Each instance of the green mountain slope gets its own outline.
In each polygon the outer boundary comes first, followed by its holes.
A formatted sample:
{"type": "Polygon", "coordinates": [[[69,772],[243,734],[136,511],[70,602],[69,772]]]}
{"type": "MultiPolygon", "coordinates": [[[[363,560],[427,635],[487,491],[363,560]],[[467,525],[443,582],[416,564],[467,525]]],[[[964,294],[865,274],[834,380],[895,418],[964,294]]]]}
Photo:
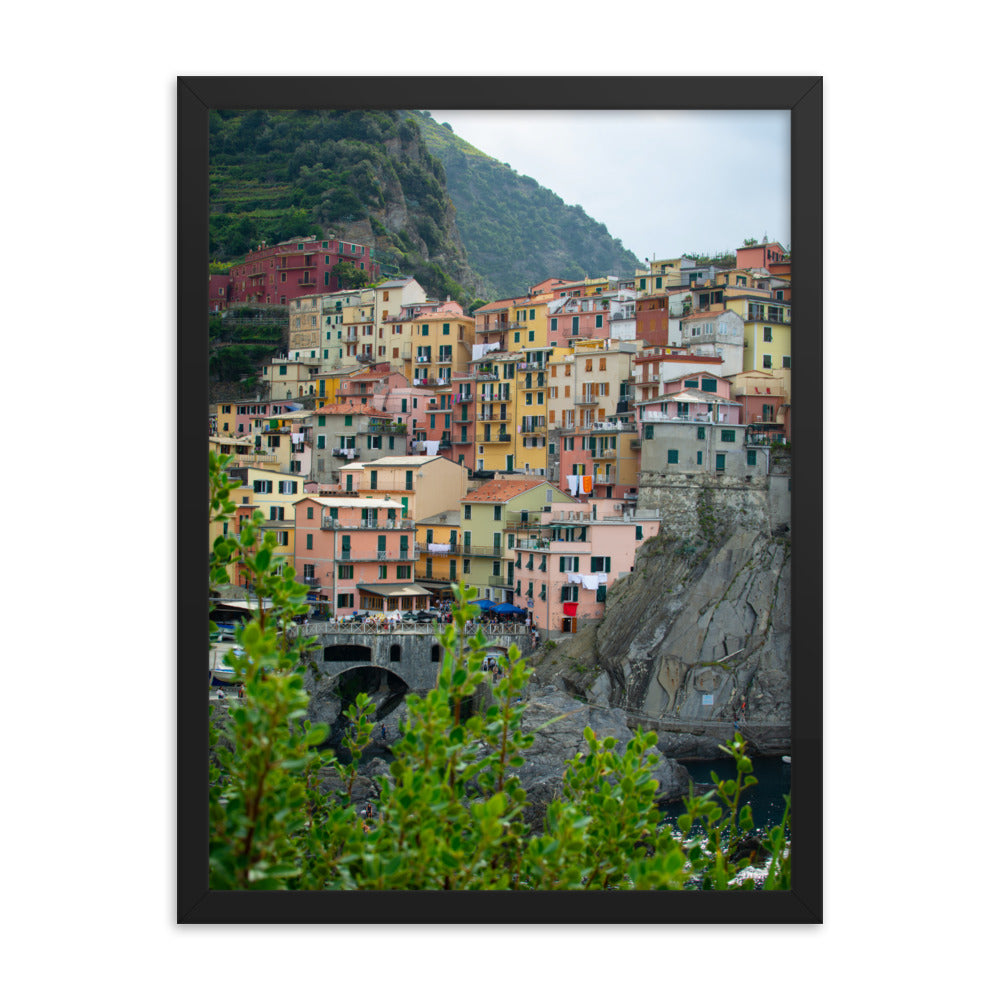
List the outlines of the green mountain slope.
{"type": "Polygon", "coordinates": [[[259,110],[213,111],[210,117],[210,254],[216,260],[232,263],[257,244],[321,233],[372,246],[385,275],[412,273],[433,298],[450,296],[468,306],[473,299],[523,294],[529,285],[551,276],[569,278],[610,274],[631,275],[639,260],[578,206],[568,207],[556,194],[476,149],[422,111],[259,110]]]}
{"type": "Polygon", "coordinates": [[[636,256],[611,235],[605,226],[589,217],[580,206],[568,206],[556,194],[479,150],[453,133],[449,125],[438,123],[427,112],[414,112],[429,150],[445,165],[449,193],[457,211],[457,223],[471,265],[502,297],[524,293],[528,286],[550,276],[572,279],[611,274],[630,277],[640,262],[636,256]]]}
{"type": "Polygon", "coordinates": [[[339,238],[374,246],[374,255],[385,273],[412,273],[434,297],[452,296],[467,304],[475,294],[488,292],[470,268],[458,231],[442,165],[429,154],[417,126],[408,116],[392,111],[257,111],[216,111],[210,117],[210,251],[213,258],[228,262],[239,258],[259,242],[272,243],[298,235],[335,233],[339,238]]]}

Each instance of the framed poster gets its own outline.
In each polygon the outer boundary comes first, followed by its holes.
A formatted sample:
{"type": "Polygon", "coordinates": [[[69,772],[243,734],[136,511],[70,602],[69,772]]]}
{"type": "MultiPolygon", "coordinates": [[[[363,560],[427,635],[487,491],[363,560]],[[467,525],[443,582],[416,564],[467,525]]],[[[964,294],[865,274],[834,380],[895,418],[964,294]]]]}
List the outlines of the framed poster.
{"type": "MultiPolygon", "coordinates": [[[[181,922],[383,922],[391,911],[391,923],[819,922],[822,919],[822,79],[778,76],[753,78],[181,78],[178,83],[178,920],[181,922]],[[783,434],[774,409],[754,410],[753,421],[737,423],[743,436],[743,450],[724,448],[732,440],[726,417],[742,393],[741,414],[750,412],[747,396],[765,395],[777,368],[791,370],[791,340],[781,340],[794,292],[795,413],[794,492],[789,479],[790,515],[782,528],[791,569],[789,753],[774,756],[787,762],[794,814],[790,889],[760,891],[650,891],[645,889],[575,893],[562,889],[540,890],[526,877],[518,891],[441,891],[448,885],[392,891],[390,912],[384,890],[215,888],[209,883],[209,702],[204,698],[209,559],[206,545],[206,500],[211,487],[204,459],[209,436],[208,318],[213,306],[208,279],[213,236],[210,235],[210,138],[212,115],[234,117],[249,128],[257,127],[244,112],[452,109],[557,113],[571,118],[588,112],[622,116],[665,112],[748,113],[765,111],[788,115],[791,215],[786,247],[763,240],[745,240],[743,265],[737,260],[706,262],[707,276],[693,270],[700,261],[683,255],[707,247],[676,246],[661,258],[652,249],[635,276],[626,275],[636,309],[632,338],[643,339],[637,325],[648,320],[637,307],[663,285],[690,296],[669,326],[669,304],[665,308],[664,340],[648,340],[672,361],[680,355],[671,345],[708,343],[734,346],[741,361],[736,367],[756,377],[738,385],[731,398],[722,393],[707,359],[711,351],[696,353],[710,370],[679,384],[660,381],[653,396],[625,395],[619,414],[641,412],[648,432],[634,450],[663,444],[664,466],[683,461],[679,449],[657,440],[657,427],[675,427],[671,419],[691,424],[692,441],[718,432],[720,445],[707,449],[706,472],[692,470],[683,477],[697,483],[696,476],[716,475],[718,485],[742,478],[754,484],[760,466],[783,448],[786,469],[790,439],[790,389],[786,393],[783,434]],[[744,281],[753,302],[743,302],[738,329],[746,333],[742,347],[725,339],[733,333],[694,327],[700,316],[737,314],[721,291],[731,273],[735,290],[744,281]],[[773,253],[775,280],[760,277],[773,253]],[[706,427],[697,427],[695,416],[706,405],[706,427]],[[725,310],[713,310],[717,290],[725,310]]],[[[740,700],[736,667],[745,648],[736,648],[739,630],[722,640],[715,655],[702,658],[685,682],[691,687],[689,703],[706,712],[700,733],[714,740],[724,720],[732,728],[752,730],[754,705],[740,700]],[[725,718],[718,714],[725,703],[733,713],[725,718]]],[[[244,303],[247,282],[261,286],[255,303],[286,310],[302,293],[322,293],[321,272],[329,288],[332,270],[321,271],[317,246],[317,261],[292,262],[296,277],[284,296],[277,283],[265,291],[266,282],[278,282],[285,263],[279,257],[219,278],[227,303],[244,303]]],[[[532,623],[558,626],[575,635],[578,610],[604,585],[599,576],[603,563],[590,562],[591,574],[568,570],[555,617],[542,619],[542,602],[529,593],[532,623]]],[[[354,181],[318,180],[320,197],[326,197],[328,211],[350,213],[366,174],[362,156],[355,165],[354,181]]],[[[558,474],[573,503],[580,490],[597,500],[596,487],[611,473],[569,461],[558,474]]],[[[632,706],[630,721],[666,718],[670,665],[663,659],[657,699],[632,706]]],[[[260,180],[230,172],[231,185],[221,198],[231,205],[260,195],[260,180]]],[[[343,240],[333,245],[372,285],[376,261],[344,250],[343,240]]],[[[662,162],[649,162],[650,197],[659,200],[665,171],[662,162]]],[[[719,188],[713,188],[706,166],[705,185],[684,191],[684,199],[701,199],[708,205],[719,188]]],[[[316,164],[306,149],[297,170],[307,188],[316,164]]],[[[391,590],[369,583],[363,600],[379,603],[391,590]]],[[[347,592],[332,588],[328,610],[333,618],[347,592]]],[[[585,427],[603,431],[616,425],[602,409],[599,421],[585,427]]],[[[500,615],[516,613],[520,609],[492,600],[487,601],[500,615]]],[[[591,434],[585,447],[595,457],[606,447],[591,434]]],[[[271,866],[275,886],[295,867],[271,866]]],[[[213,440],[244,432],[212,426],[213,440]]],[[[440,275],[439,301],[450,303],[449,285],[440,275]]],[[[595,299],[595,290],[582,283],[579,300],[595,299]]],[[[677,148],[676,157],[702,155],[697,148],[677,148]]],[[[429,225],[420,238],[427,244],[438,236],[429,225]]],[[[294,225],[295,199],[282,207],[294,225]]],[[[268,523],[284,523],[285,514],[271,512],[268,523]]],[[[571,300],[570,281],[555,282],[571,300]]],[[[724,363],[725,351],[711,355],[711,364],[724,363]]],[[[314,578],[296,565],[296,580],[314,578]]],[[[291,239],[292,232],[277,231],[276,242],[291,239]]],[[[655,487],[639,478],[639,494],[655,487]]],[[[329,242],[336,233],[323,232],[316,239],[329,242]]],[[[492,581],[499,589],[513,581],[501,578],[492,581]]],[[[783,500],[763,501],[769,511],[783,500]]],[[[322,519],[334,519],[330,509],[319,512],[322,519]]],[[[539,283],[560,275],[537,274],[539,283]]],[[[595,156],[600,155],[600,137],[594,139],[595,156]]],[[[693,499],[691,517],[702,509],[693,499]]],[[[578,331],[570,325],[568,345],[578,331]]],[[[550,311],[554,331],[560,320],[550,311]]],[[[356,357],[377,364],[377,357],[356,357]]]]}

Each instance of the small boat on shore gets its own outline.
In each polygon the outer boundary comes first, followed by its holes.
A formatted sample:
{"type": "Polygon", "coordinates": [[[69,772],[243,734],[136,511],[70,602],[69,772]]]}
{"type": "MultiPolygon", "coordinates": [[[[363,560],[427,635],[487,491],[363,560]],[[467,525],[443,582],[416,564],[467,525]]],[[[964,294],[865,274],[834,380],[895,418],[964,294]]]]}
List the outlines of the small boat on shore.
{"type": "Polygon", "coordinates": [[[235,670],[224,662],[224,655],[230,651],[237,653],[242,652],[241,647],[227,644],[225,648],[215,647],[211,649],[209,666],[211,686],[230,686],[238,683],[235,670]]]}
{"type": "Polygon", "coordinates": [[[783,763],[787,764],[791,764],[792,759],[790,755],[782,755],[781,759],[783,763]]]}

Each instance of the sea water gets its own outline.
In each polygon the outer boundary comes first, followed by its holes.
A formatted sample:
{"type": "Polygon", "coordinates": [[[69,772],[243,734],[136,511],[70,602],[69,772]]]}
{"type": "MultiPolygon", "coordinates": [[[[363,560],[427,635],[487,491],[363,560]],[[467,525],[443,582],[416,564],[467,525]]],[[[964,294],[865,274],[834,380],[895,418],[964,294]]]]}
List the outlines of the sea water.
{"type": "MultiPolygon", "coordinates": [[[[769,828],[780,823],[784,814],[785,806],[784,796],[790,793],[792,765],[784,762],[778,757],[753,758],[753,774],[759,783],[741,794],[739,806],[750,803],[755,827],[759,830],[769,828]]],[[[681,761],[695,783],[705,785],[712,784],[711,772],[715,772],[720,779],[735,779],[737,774],[735,762],[730,758],[706,761],[681,761]]],[[[665,815],[674,819],[686,810],[680,801],[668,805],[664,810],[665,815]]]]}

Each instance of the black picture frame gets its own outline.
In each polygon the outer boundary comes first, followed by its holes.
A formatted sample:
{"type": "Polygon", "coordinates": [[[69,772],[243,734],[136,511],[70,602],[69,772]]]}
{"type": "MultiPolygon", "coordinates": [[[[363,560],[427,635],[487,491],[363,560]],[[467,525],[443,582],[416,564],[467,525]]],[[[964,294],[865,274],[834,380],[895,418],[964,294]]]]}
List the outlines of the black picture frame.
{"type": "Polygon", "coordinates": [[[177,921],[181,923],[524,923],[818,923],[822,918],[822,77],[178,77],[178,261],[177,512],[178,544],[177,633],[177,921]],[[557,892],[451,893],[428,891],[400,893],[356,892],[346,902],[339,892],[222,892],[208,890],[208,705],[199,664],[205,657],[208,555],[204,536],[208,482],[205,454],[208,381],[206,322],[208,311],[208,118],[214,108],[327,108],[399,108],[621,110],[662,109],[734,110],[783,109],[791,112],[791,232],[795,302],[795,439],[792,512],[792,787],[795,845],[790,892],[557,892]]]}

